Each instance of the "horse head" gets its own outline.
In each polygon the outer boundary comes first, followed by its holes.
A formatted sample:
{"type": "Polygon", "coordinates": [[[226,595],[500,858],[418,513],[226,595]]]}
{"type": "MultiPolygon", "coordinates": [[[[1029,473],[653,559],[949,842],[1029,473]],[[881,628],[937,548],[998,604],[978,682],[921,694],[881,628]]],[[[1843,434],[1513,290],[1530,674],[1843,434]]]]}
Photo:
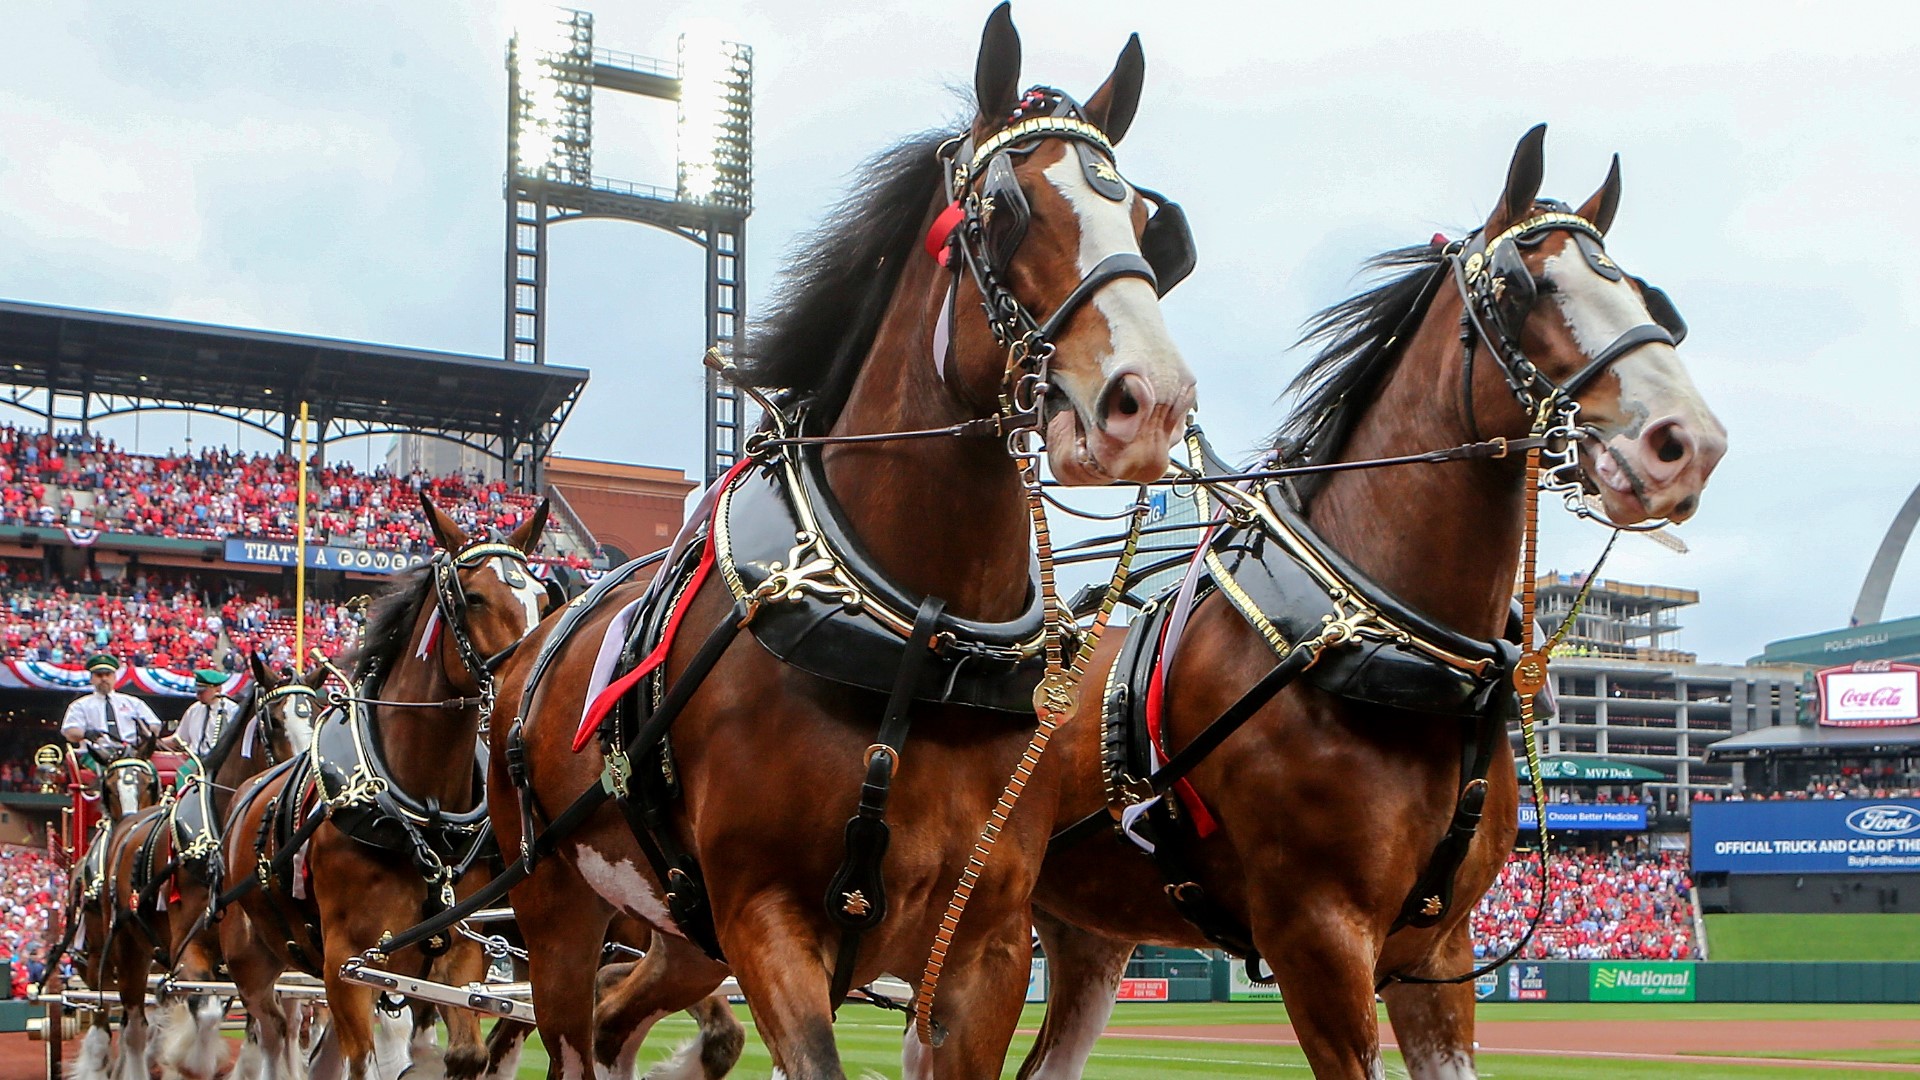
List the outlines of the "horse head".
{"type": "Polygon", "coordinates": [[[156,739],[149,736],[132,752],[106,765],[100,778],[103,818],[114,821],[129,817],[141,810],[157,803],[161,795],[159,774],[150,759],[156,739]]]}
{"type": "Polygon", "coordinates": [[[253,715],[260,725],[259,737],[267,748],[272,761],[283,761],[304,752],[312,743],[316,721],[322,709],[321,688],[330,674],[326,665],[315,665],[298,679],[277,672],[256,652],[250,658],[256,685],[252,702],[253,715]]]}
{"type": "Polygon", "coordinates": [[[987,21],[974,73],[977,114],[968,132],[945,148],[947,208],[935,220],[926,245],[953,273],[938,277],[942,330],[936,332],[935,362],[950,389],[977,413],[989,413],[1009,391],[1019,408],[1037,407],[1054,474],[1071,485],[1159,479],[1195,400],[1194,379],[1165,326],[1158,300],[1192,268],[1192,241],[1179,208],[1123,179],[1112,150],[1125,134],[1139,104],[1145,65],[1137,35],[1127,42],[1110,77],[1082,104],[1047,86],[1020,92],[1021,42],[1004,3],[987,21]],[[1018,373],[1009,357],[1034,361],[1024,385],[1008,386],[1018,373]],[[968,317],[985,306],[987,320],[968,317]]]}
{"type": "Polygon", "coordinates": [[[543,582],[532,573],[528,558],[543,537],[549,505],[543,500],[531,515],[503,539],[473,538],[423,493],[420,499],[439,550],[429,568],[439,615],[447,632],[437,631],[442,663],[453,684],[464,692],[475,692],[480,678],[475,668],[511,648],[538,624],[550,598],[543,582]]]}
{"type": "MultiPolygon", "coordinates": [[[[1576,210],[1537,198],[1542,178],[1544,124],[1523,136],[1512,159],[1505,188],[1485,226],[1469,242],[1463,267],[1469,310],[1492,349],[1512,345],[1549,385],[1579,407],[1574,421],[1579,483],[1600,500],[1607,519],[1623,526],[1659,517],[1679,522],[1695,514],[1704,485],[1727,449],[1727,432],[1695,387],[1676,350],[1687,329],[1665,292],[1626,272],[1603,250],[1602,241],[1613,222],[1621,191],[1618,155],[1600,188],[1576,210]]],[[[1507,375],[1525,382],[1528,372],[1509,363],[1507,375]]]]}

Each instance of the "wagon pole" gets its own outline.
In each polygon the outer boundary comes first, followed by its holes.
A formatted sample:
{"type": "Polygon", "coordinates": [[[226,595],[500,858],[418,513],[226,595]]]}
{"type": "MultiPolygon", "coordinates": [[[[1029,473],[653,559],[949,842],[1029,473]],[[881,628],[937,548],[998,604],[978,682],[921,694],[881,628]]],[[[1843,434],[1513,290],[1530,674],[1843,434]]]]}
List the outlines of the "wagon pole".
{"type": "Polygon", "coordinates": [[[296,582],[295,625],[294,670],[297,675],[305,653],[304,616],[306,590],[307,507],[309,456],[309,403],[303,400],[300,406],[299,468],[297,485],[296,552],[295,574],[296,582]]]}

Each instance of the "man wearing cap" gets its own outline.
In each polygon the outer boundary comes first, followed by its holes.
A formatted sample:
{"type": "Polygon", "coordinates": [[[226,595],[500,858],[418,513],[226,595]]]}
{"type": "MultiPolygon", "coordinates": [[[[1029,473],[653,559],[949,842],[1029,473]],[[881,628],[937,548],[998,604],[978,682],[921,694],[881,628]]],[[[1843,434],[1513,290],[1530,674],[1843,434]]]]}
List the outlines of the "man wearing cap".
{"type": "Polygon", "coordinates": [[[218,741],[237,707],[235,702],[219,691],[229,678],[227,674],[217,670],[204,668],[194,671],[196,701],[187,707],[174,734],[160,740],[162,749],[183,751],[203,759],[218,741]]]}
{"type": "Polygon", "coordinates": [[[120,755],[120,748],[135,743],[143,733],[158,733],[163,725],[144,701],[113,689],[121,665],[115,657],[101,652],[89,658],[86,664],[93,691],[75,700],[67,708],[61,727],[62,733],[69,743],[92,750],[97,761],[105,763],[120,755]]]}

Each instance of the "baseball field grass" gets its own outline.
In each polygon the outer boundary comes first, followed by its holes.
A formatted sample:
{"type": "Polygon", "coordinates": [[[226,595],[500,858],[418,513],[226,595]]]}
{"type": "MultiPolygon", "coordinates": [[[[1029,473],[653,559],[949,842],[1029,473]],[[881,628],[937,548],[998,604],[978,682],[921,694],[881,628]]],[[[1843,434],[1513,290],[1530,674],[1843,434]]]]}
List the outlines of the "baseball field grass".
{"type": "MultiPolygon", "coordinates": [[[[1644,1053],[1631,1040],[1574,1055],[1480,1053],[1480,1077],[1537,1080],[1830,1080],[1920,1073],[1920,1006],[1672,1004],[1481,1005],[1481,1024],[1524,1022],[1569,1026],[1592,1023],[1627,1031],[1697,1021],[1707,1028],[1725,1024],[1757,1025],[1756,1030],[1801,1023],[1842,1022],[1870,1032],[1883,1028],[1889,1039],[1862,1041],[1882,1044],[1770,1050],[1758,1043],[1746,1050],[1672,1053],[1644,1053]],[[1768,1063],[1739,1064],[1729,1058],[1764,1055],[1768,1063]],[[1783,1058],[1806,1058],[1805,1065],[1784,1063],[1783,1058]]],[[[1107,1037],[1097,1046],[1086,1073],[1089,1080],[1149,1080],[1155,1078],[1309,1076],[1303,1053],[1284,1039],[1250,1035],[1285,1023],[1284,1007],[1275,1003],[1118,1005],[1107,1037]]],[[[896,1015],[849,1008],[835,1028],[849,1077],[897,1079],[902,1028],[896,1015]]],[[[694,1032],[691,1022],[680,1015],[661,1022],[641,1053],[641,1067],[664,1058],[694,1032]]],[[[763,1080],[771,1074],[771,1061],[752,1029],[744,1006],[735,1007],[750,1029],[746,1053],[733,1075],[748,1080],[763,1080]]],[[[1039,1006],[1027,1007],[1003,1076],[1012,1077],[1041,1019],[1039,1006]]],[[[545,1077],[546,1057],[536,1042],[529,1045],[518,1074],[525,1080],[545,1077]]],[[[1387,1052],[1387,1076],[1407,1076],[1398,1054],[1387,1052]]]]}
{"type": "Polygon", "coordinates": [[[1920,914],[1723,914],[1706,916],[1707,936],[1714,961],[1920,961],[1920,914]]]}

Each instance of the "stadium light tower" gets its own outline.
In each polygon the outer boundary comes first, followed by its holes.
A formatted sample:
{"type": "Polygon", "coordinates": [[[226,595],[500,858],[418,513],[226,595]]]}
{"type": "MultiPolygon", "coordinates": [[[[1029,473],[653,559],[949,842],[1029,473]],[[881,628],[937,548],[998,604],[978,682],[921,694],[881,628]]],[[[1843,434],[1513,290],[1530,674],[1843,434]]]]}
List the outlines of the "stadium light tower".
{"type": "MultiPolygon", "coordinates": [[[[597,48],[591,13],[532,5],[521,12],[508,47],[508,134],[505,355],[509,360],[545,364],[546,230],[553,222],[596,217],[631,221],[660,227],[701,245],[706,253],[706,343],[731,359],[745,334],[745,225],[752,208],[752,48],[711,35],[682,34],[675,63],[597,48]],[[670,188],[613,180],[591,173],[592,103],[596,89],[628,93],[678,102],[676,183],[670,188]]],[[[711,482],[738,458],[742,405],[732,386],[707,369],[704,476],[711,482]]]]}

